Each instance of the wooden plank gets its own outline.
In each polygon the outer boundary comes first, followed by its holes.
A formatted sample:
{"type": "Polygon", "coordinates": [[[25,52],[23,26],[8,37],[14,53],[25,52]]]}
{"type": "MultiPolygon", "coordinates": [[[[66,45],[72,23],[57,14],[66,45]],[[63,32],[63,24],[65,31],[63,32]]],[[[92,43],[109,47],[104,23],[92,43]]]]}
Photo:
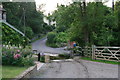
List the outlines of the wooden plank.
{"type": "Polygon", "coordinates": [[[111,60],[101,58],[97,58],[95,59],[102,60],[113,61],[120,62],[117,60],[113,60],[109,59],[111,60]]]}
{"type": "Polygon", "coordinates": [[[106,58],[110,60],[110,59],[114,59],[119,60],[117,57],[109,56],[96,56],[96,58],[102,58],[106,59],[106,58]]]}
{"type": "Polygon", "coordinates": [[[102,55],[96,55],[94,56],[98,56],[101,57],[99,56],[104,57],[111,57],[113,55],[108,56],[110,55],[106,56],[102,55]]]}
{"type": "Polygon", "coordinates": [[[115,58],[117,57],[107,56],[95,55],[97,57],[102,57],[111,58],[115,58]]]}
{"type": "MultiPolygon", "coordinates": [[[[118,52],[116,51],[120,52],[120,50],[109,50],[112,52],[118,52]]],[[[104,50],[95,50],[97,53],[99,51],[100,52],[104,50]]],[[[108,49],[107,51],[109,52],[108,49]]]]}
{"type": "Polygon", "coordinates": [[[98,58],[102,60],[108,60],[108,61],[119,61],[119,57],[118,56],[120,55],[119,51],[120,52],[120,47],[106,47],[106,46],[98,47],[98,46],[97,47],[94,46],[94,47],[92,46],[92,47],[86,47],[86,48],[82,49],[84,52],[86,57],[87,56],[88,57],[89,56],[89,57],[92,57],[92,59],[94,59],[97,58],[98,59],[98,58]],[[116,59],[116,60],[113,60],[113,59],[116,59]],[[105,52],[106,50],[107,52],[105,52]],[[94,50],[94,51],[93,50],[94,50]],[[101,57],[101,58],[100,57],[101,57]]]}
{"type": "Polygon", "coordinates": [[[108,47],[100,46],[102,47],[97,46],[96,48],[116,48],[120,49],[120,47],[108,47]]]}
{"type": "MultiPolygon", "coordinates": [[[[103,54],[103,55],[114,56],[111,54],[101,53],[102,54],[96,53],[94,54],[97,55],[102,55],[103,54]]],[[[116,56],[120,56],[120,54],[113,54],[116,56]]]]}
{"type": "MultiPolygon", "coordinates": [[[[98,54],[100,53],[95,53],[95,55],[106,55],[111,56],[114,55],[110,53],[104,53],[98,54]]],[[[114,54],[116,56],[116,55],[120,55],[118,54],[114,54]]]]}

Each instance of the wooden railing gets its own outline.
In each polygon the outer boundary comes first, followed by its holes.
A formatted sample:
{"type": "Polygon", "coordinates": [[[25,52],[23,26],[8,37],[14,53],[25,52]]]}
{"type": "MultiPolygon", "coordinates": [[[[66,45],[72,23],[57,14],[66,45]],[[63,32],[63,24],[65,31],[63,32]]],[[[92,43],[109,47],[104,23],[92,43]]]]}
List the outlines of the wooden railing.
{"type": "Polygon", "coordinates": [[[105,60],[112,61],[118,61],[116,62],[120,61],[120,47],[107,47],[103,46],[101,47],[92,45],[94,46],[90,47],[86,47],[82,49],[83,53],[85,57],[91,57],[93,59],[105,60]]]}
{"type": "Polygon", "coordinates": [[[90,47],[86,47],[82,49],[85,57],[91,57],[92,55],[92,48],[90,47]]]}
{"type": "Polygon", "coordinates": [[[94,45],[93,52],[92,51],[93,55],[92,53],[93,59],[107,60],[112,61],[120,61],[120,47],[95,47],[94,45]]]}

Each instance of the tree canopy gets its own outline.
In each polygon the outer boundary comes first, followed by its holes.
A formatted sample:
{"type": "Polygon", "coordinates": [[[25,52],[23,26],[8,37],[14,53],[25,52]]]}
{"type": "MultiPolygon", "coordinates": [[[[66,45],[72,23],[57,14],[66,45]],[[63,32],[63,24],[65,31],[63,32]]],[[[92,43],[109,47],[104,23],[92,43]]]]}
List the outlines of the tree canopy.
{"type": "Polygon", "coordinates": [[[57,7],[58,9],[51,15],[56,22],[56,32],[61,33],[59,32],[63,32],[65,33],[69,36],[69,40],[74,41],[76,41],[80,46],[84,46],[89,45],[89,46],[95,44],[93,45],[110,46],[120,46],[120,36],[117,34],[120,34],[120,15],[120,2],[116,2],[115,7],[111,8],[111,7],[104,6],[102,2],[88,2],[90,3],[82,2],[75,2],[71,4],[66,6],[65,5],[61,5],[57,7]]]}
{"type": "Polygon", "coordinates": [[[18,29],[24,33],[25,33],[25,35],[31,39],[32,38],[36,35],[38,34],[42,34],[47,32],[51,30],[52,29],[48,29],[45,27],[51,28],[51,26],[50,26],[43,21],[44,16],[43,13],[44,12],[38,11],[36,10],[36,6],[35,2],[3,2],[3,4],[2,2],[3,6],[7,13],[7,22],[14,26],[18,29]]]}

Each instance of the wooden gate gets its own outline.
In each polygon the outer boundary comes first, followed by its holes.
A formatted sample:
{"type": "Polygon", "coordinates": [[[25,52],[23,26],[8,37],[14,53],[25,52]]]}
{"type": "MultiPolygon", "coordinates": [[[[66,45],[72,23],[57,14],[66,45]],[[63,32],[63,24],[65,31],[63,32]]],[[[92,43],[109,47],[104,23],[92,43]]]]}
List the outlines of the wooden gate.
{"type": "Polygon", "coordinates": [[[92,48],[87,46],[81,50],[83,51],[85,57],[91,57],[92,55],[92,48]]]}
{"type": "Polygon", "coordinates": [[[92,51],[92,58],[95,59],[105,60],[114,61],[120,61],[120,47],[97,47],[93,46],[92,51]]]}

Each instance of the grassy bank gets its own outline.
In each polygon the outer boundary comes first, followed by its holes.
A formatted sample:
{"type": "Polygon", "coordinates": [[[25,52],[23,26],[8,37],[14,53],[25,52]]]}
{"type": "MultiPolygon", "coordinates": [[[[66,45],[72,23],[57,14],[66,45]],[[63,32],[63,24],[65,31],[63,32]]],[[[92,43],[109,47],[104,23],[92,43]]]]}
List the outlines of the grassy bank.
{"type": "Polygon", "coordinates": [[[29,67],[20,67],[8,66],[2,66],[2,78],[14,78],[19,75],[27,69],[29,67]]]}
{"type": "Polygon", "coordinates": [[[94,61],[95,62],[99,62],[111,64],[117,64],[118,65],[119,64],[120,66],[120,62],[111,61],[101,60],[93,60],[90,58],[85,57],[81,57],[80,59],[85,60],[94,61]]]}

